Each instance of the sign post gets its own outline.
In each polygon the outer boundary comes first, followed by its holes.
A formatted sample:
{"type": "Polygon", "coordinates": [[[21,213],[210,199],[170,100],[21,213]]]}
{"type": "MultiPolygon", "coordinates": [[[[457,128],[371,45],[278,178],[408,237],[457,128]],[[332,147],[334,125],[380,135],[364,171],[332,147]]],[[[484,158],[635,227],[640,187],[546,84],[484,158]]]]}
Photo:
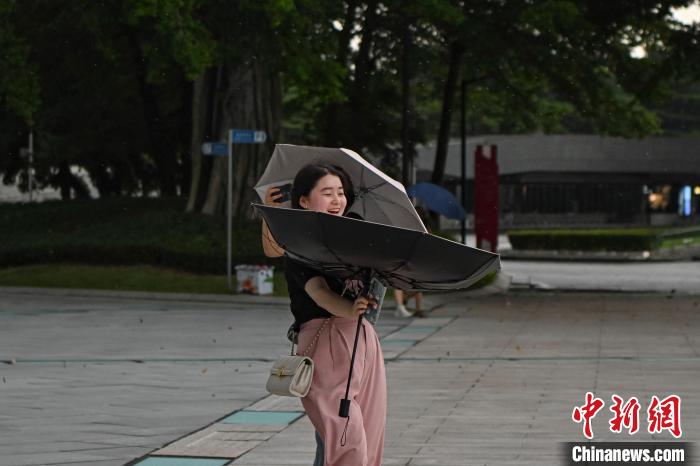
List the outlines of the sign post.
{"type": "Polygon", "coordinates": [[[232,206],[233,184],[233,144],[257,144],[264,143],[268,137],[264,131],[252,130],[230,129],[227,133],[227,140],[225,143],[217,142],[207,142],[202,144],[202,154],[210,156],[227,156],[227,218],[226,222],[227,226],[227,285],[229,290],[232,289],[232,206]]]}
{"type": "Polygon", "coordinates": [[[232,151],[233,139],[233,134],[235,130],[230,130],[227,135],[227,149],[228,153],[227,168],[228,173],[227,192],[227,275],[227,286],[229,290],[232,290],[232,208],[233,174],[233,155],[232,151]]]}
{"type": "Polygon", "coordinates": [[[467,207],[466,202],[466,141],[467,143],[466,133],[466,80],[463,79],[461,83],[461,122],[460,126],[461,138],[461,189],[461,203],[462,207],[465,211],[465,215],[461,222],[461,242],[466,245],[466,221],[467,217],[466,212],[467,207]]]}

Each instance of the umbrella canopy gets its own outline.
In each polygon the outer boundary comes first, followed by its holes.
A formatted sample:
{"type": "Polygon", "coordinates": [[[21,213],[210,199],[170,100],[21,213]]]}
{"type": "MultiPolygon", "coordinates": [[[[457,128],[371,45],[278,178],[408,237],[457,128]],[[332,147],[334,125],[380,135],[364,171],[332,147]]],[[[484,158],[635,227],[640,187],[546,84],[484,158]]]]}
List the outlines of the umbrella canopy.
{"type": "Polygon", "coordinates": [[[386,286],[406,291],[466,289],[488,273],[500,269],[499,255],[486,251],[470,247],[423,232],[313,211],[266,206],[253,204],[265,219],[275,239],[290,256],[324,272],[344,278],[357,277],[369,269],[386,286]]]}
{"type": "Polygon", "coordinates": [[[410,197],[415,197],[419,203],[423,205],[428,209],[438,213],[448,218],[462,220],[465,218],[465,211],[459,203],[452,193],[442,187],[431,183],[423,182],[413,185],[408,188],[407,192],[410,197]]]}
{"type": "MultiPolygon", "coordinates": [[[[419,231],[426,231],[425,227],[417,213],[402,184],[386,175],[353,151],[345,149],[315,147],[278,144],[262,176],[254,187],[261,200],[265,200],[265,195],[269,187],[277,187],[288,183],[292,183],[298,171],[307,164],[318,162],[325,162],[341,167],[349,176],[354,186],[355,200],[347,212],[357,214],[368,221],[401,227],[419,231]]],[[[288,201],[282,206],[291,206],[288,201]]]]}

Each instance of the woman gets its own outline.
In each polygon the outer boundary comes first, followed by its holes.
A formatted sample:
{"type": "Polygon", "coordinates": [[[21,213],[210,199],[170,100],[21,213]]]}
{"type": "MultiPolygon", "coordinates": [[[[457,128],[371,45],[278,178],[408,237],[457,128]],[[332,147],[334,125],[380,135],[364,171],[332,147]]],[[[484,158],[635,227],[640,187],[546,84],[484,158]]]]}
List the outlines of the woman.
{"type": "MultiPolygon", "coordinates": [[[[386,379],[382,353],[378,337],[372,325],[363,320],[349,395],[351,402],[349,419],[341,418],[338,414],[340,400],[344,397],[358,316],[366,311],[373,301],[365,297],[347,298],[347,284],[339,279],[319,272],[286,256],[285,272],[290,296],[290,307],[300,331],[298,348],[302,351],[316,339],[315,345],[309,352],[315,363],[314,377],[309,393],[302,401],[305,410],[324,444],[324,465],[329,466],[377,466],[381,464],[386,418],[386,379]]],[[[324,212],[333,215],[343,215],[349,205],[348,198],[353,193],[350,181],[344,172],[336,166],[321,163],[304,166],[295,178],[291,192],[292,207],[324,212]]],[[[263,245],[266,255],[277,258],[285,252],[273,239],[267,226],[263,220],[263,245]]],[[[276,187],[267,192],[266,204],[275,205],[281,196],[276,187]]]]}

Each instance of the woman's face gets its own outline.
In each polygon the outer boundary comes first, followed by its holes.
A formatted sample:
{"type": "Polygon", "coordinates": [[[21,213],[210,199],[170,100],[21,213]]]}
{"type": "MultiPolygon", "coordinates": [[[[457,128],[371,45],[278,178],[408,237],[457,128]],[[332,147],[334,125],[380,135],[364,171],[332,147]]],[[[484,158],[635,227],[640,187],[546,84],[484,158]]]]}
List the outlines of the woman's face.
{"type": "Polygon", "coordinates": [[[327,213],[335,215],[343,215],[347,202],[341,180],[338,176],[327,174],[318,180],[316,184],[308,196],[301,196],[299,202],[300,206],[305,209],[327,213]]]}

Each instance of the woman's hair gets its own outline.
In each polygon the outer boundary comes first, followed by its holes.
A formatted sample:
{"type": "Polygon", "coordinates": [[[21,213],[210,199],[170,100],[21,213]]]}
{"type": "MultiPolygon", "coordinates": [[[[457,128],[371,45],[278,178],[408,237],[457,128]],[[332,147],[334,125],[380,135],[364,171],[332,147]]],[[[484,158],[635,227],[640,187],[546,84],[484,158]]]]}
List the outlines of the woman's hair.
{"type": "Polygon", "coordinates": [[[345,212],[349,209],[354,199],[354,189],[349,177],[341,167],[322,161],[315,163],[309,164],[300,169],[294,180],[291,193],[291,203],[293,208],[302,208],[300,204],[300,198],[303,196],[308,196],[320,179],[327,175],[333,175],[338,177],[341,181],[347,202],[345,212]]]}

